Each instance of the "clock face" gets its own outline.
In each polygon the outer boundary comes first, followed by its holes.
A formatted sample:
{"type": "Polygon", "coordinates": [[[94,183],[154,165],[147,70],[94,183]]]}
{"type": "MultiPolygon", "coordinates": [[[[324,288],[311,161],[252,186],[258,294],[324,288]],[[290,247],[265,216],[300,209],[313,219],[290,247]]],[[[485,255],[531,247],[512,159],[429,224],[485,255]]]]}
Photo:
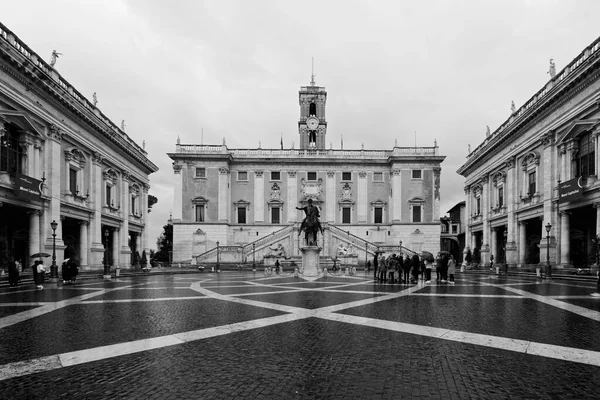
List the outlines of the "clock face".
{"type": "Polygon", "coordinates": [[[311,118],[307,119],[307,127],[311,130],[316,130],[319,124],[319,120],[318,119],[314,117],[309,117],[311,118]]]}

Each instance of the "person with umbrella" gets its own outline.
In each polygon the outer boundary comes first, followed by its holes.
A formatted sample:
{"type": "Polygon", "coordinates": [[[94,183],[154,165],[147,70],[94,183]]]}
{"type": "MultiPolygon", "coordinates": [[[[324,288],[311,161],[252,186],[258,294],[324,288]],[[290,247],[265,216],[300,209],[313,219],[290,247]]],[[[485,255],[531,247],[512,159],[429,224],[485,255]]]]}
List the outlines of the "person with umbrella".
{"type": "Polygon", "coordinates": [[[71,274],[70,267],[68,263],[70,259],[71,258],[66,258],[63,262],[61,266],[61,271],[63,282],[64,283],[70,283],[71,281],[71,274]]]}
{"type": "MultiPolygon", "coordinates": [[[[37,289],[43,289],[42,284],[44,280],[45,269],[41,260],[35,260],[33,265],[31,266],[32,270],[33,278],[37,289]]],[[[30,258],[42,258],[50,257],[50,254],[42,252],[36,253],[30,256],[30,258]]]]}

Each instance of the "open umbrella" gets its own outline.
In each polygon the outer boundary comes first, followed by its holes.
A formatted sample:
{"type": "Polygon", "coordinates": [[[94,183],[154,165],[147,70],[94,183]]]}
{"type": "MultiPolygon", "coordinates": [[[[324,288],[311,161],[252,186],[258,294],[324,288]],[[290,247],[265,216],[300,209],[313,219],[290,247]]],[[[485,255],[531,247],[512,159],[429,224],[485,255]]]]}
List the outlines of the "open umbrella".
{"type": "Polygon", "coordinates": [[[421,255],[424,260],[434,261],[434,255],[430,252],[426,251],[422,251],[421,255]]]}
{"type": "Polygon", "coordinates": [[[30,256],[30,258],[46,257],[50,257],[51,255],[47,253],[41,252],[40,253],[36,253],[30,256]]]}

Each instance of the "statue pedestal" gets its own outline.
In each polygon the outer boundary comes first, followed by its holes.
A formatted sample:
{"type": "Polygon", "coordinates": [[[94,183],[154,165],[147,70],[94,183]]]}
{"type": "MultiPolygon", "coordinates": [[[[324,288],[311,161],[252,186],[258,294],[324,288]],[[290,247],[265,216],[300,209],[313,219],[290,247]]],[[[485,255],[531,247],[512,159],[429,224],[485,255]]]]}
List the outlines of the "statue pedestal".
{"type": "Polygon", "coordinates": [[[316,276],[321,274],[323,272],[319,266],[319,256],[321,248],[317,246],[305,246],[300,249],[302,253],[302,260],[303,274],[307,276],[316,276]]]}

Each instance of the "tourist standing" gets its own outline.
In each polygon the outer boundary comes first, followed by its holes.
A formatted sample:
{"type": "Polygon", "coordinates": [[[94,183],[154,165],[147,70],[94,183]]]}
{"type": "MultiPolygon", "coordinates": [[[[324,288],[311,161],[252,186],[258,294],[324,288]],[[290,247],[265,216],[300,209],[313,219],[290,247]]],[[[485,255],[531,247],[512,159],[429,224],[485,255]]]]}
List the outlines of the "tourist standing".
{"type": "Polygon", "coordinates": [[[8,274],[9,286],[17,286],[19,281],[20,276],[17,264],[12,257],[11,258],[8,264],[8,274]]]}
{"type": "Polygon", "coordinates": [[[431,282],[431,278],[432,272],[433,262],[431,258],[427,258],[424,263],[425,263],[425,283],[427,284],[431,282]]]}
{"type": "Polygon", "coordinates": [[[456,263],[453,256],[451,254],[448,261],[448,269],[449,281],[451,285],[455,284],[455,278],[454,280],[455,274],[456,263]]]}
{"type": "Polygon", "coordinates": [[[494,258],[493,254],[491,255],[490,256],[490,271],[492,271],[493,270],[494,258]]]}

